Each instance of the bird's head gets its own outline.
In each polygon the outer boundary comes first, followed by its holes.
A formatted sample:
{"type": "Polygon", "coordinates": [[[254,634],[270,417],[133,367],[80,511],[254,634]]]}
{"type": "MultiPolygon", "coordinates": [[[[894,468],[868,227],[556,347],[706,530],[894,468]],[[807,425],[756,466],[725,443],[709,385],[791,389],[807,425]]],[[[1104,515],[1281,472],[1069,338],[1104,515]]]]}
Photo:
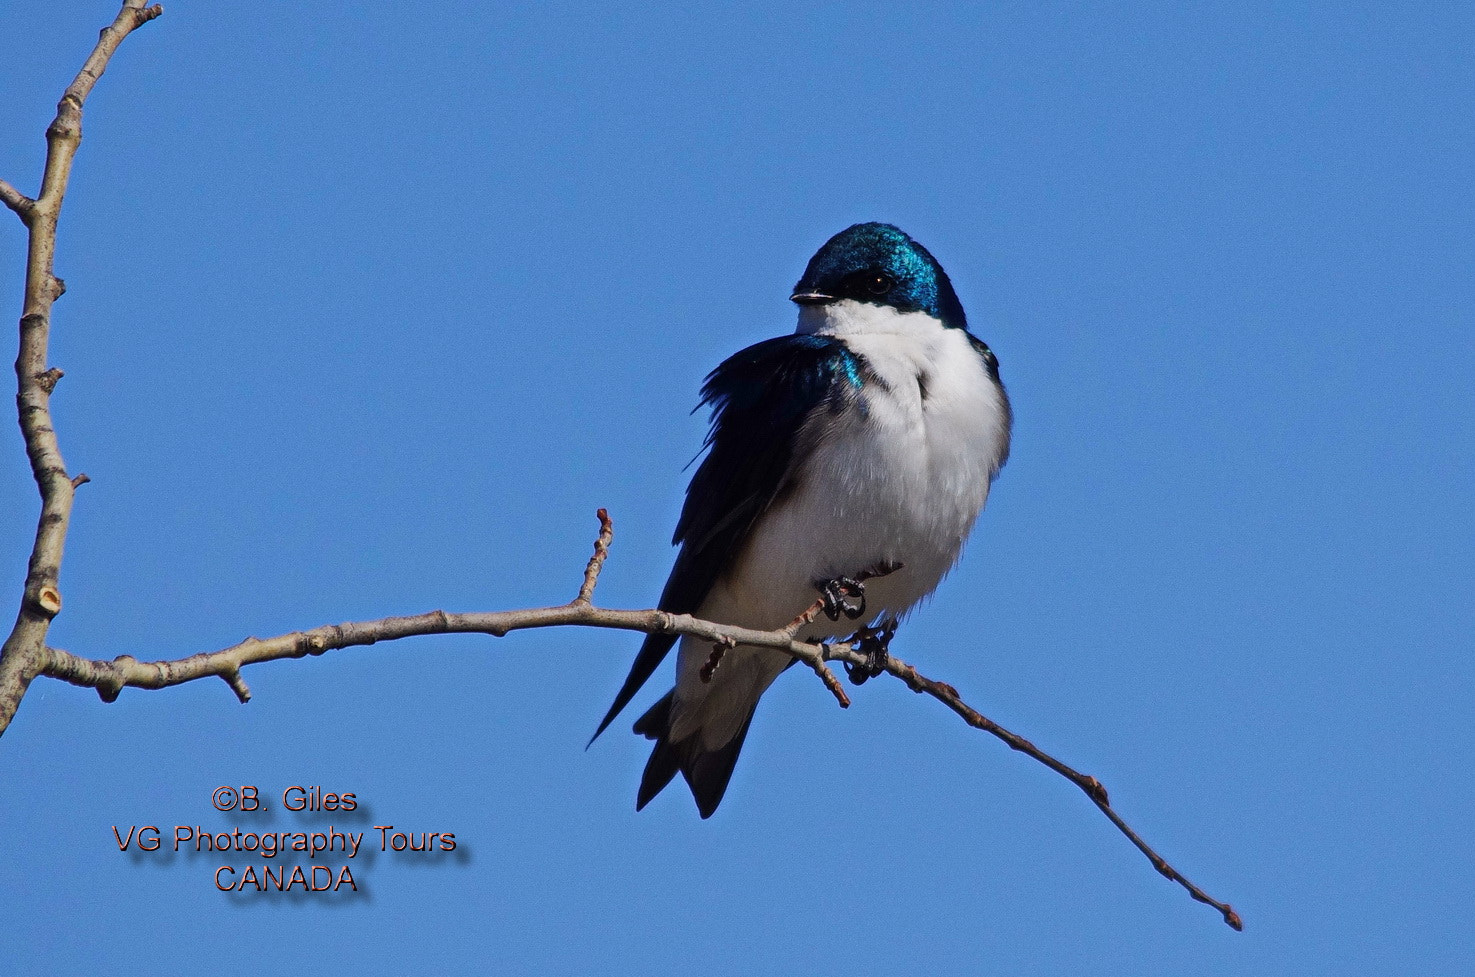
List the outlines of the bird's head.
{"type": "Polygon", "coordinates": [[[923,312],[938,319],[947,327],[966,328],[965,313],[945,271],[924,247],[893,225],[872,222],[853,225],[830,239],[811,259],[790,299],[802,306],[825,305],[845,300],[890,307],[902,312],[923,312]]]}

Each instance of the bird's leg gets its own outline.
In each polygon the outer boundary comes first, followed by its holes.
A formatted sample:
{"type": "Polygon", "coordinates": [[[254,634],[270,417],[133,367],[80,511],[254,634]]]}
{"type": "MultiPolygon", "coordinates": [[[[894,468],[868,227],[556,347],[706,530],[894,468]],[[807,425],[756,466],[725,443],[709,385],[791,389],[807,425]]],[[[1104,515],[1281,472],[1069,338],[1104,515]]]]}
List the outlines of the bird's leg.
{"type": "Polygon", "coordinates": [[[881,675],[885,670],[885,665],[889,657],[889,643],[896,633],[897,621],[893,618],[887,618],[875,627],[865,627],[856,632],[849,641],[861,652],[867,656],[867,663],[860,665],[853,665],[848,662],[844,663],[847,676],[851,683],[858,686],[870,679],[881,675]]]}
{"type": "Polygon", "coordinates": [[[834,578],[814,583],[823,600],[823,611],[831,621],[837,621],[842,613],[849,619],[854,620],[864,616],[866,605],[864,582],[860,579],[844,576],[834,578]]]}

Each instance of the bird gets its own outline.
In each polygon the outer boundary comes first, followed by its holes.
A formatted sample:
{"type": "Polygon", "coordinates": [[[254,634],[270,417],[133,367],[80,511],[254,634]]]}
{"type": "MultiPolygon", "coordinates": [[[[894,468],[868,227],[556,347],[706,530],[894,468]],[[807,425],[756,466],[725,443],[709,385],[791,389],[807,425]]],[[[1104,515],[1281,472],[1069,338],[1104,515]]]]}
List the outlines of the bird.
{"type": "MultiPolygon", "coordinates": [[[[657,606],[666,611],[762,631],[785,627],[823,596],[825,614],[799,632],[801,641],[826,641],[855,628],[873,656],[849,676],[856,684],[879,672],[887,644],[901,619],[931,593],[955,564],[1009,452],[1013,414],[992,350],[968,330],[964,309],[946,272],[927,249],[893,224],[870,222],[853,225],[830,238],[811,258],[789,297],[799,306],[796,332],[757,343],[729,357],[705,378],[698,406],[712,409],[704,456],[690,482],[672,541],[680,548],[657,606]]],[[[681,637],[674,687],[634,723],[634,732],[655,741],[636,796],[639,811],[681,773],[704,820],[713,814],[724,796],[761,695],[794,660],[780,651],[739,645],[725,650],[713,668],[710,643],[681,637]]],[[[590,745],[627,706],[679,640],[674,634],[649,634],[590,745]]]]}

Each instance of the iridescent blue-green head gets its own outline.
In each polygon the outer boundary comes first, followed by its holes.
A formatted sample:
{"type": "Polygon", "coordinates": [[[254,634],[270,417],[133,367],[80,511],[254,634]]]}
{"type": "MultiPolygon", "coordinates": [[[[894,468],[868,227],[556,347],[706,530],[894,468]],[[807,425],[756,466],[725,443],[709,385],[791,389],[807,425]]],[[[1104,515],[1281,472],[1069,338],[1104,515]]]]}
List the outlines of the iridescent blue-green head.
{"type": "Polygon", "coordinates": [[[801,305],[820,305],[848,299],[860,302],[893,307],[902,312],[922,311],[940,320],[947,327],[966,328],[966,315],[945,271],[926,249],[901,230],[887,223],[858,223],[835,235],[813,256],[790,298],[801,305]]]}

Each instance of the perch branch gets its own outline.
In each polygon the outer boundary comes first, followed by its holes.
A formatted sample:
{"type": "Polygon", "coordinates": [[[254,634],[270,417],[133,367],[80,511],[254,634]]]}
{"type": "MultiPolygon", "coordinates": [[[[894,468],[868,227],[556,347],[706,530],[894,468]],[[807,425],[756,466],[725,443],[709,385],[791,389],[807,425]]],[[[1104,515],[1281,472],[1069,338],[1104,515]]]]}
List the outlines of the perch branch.
{"type": "Polygon", "coordinates": [[[17,407],[26,450],[41,499],[41,510],[16,623],[0,650],[0,731],[7,727],[29,685],[49,657],[45,641],[50,622],[61,609],[59,574],[75,489],[82,480],[67,473],[50,412],[50,397],[61,372],[47,366],[51,306],[66,288],[53,272],[57,226],[73,160],[80,144],[83,105],[120,43],[136,28],[162,14],[161,6],[144,6],[144,0],[126,0],[112,24],[102,30],[95,47],[59,102],[56,116],[46,131],[47,151],[39,196],[31,201],[6,182],[0,189],[0,198],[20,216],[28,229],[28,247],[19,352],[15,365],[18,385],[17,407]]]}
{"type": "MultiPolygon", "coordinates": [[[[49,647],[39,673],[96,690],[104,701],[114,701],[124,687],[159,689],[211,676],[224,679],[243,703],[251,697],[240,670],[248,665],[422,635],[475,632],[500,637],[513,631],[558,626],[583,626],[694,637],[723,649],[744,645],[781,651],[810,666],[844,707],[850,701],[826,662],[839,661],[865,667],[871,656],[851,643],[806,643],[794,636],[821,611],[821,600],[785,627],[772,631],[756,631],[659,610],[614,610],[593,605],[594,587],[609,551],[613,530],[607,511],[599,510],[601,531],[577,598],[564,605],[499,612],[451,613],[438,610],[423,614],[325,626],[266,639],[248,638],[232,647],[174,660],[142,662],[126,654],[109,661],[91,660],[49,647]]],[[[938,700],[969,723],[1046,766],[1079,787],[1105,815],[1145,855],[1159,873],[1185,888],[1194,899],[1216,908],[1232,928],[1242,929],[1241,919],[1230,906],[1207,895],[1160,856],[1113,810],[1106,790],[1095,777],[1081,773],[970,707],[951,685],[928,678],[907,663],[887,653],[883,669],[911,688],[938,700]]],[[[715,653],[705,668],[716,669],[722,656],[715,653]]]]}

